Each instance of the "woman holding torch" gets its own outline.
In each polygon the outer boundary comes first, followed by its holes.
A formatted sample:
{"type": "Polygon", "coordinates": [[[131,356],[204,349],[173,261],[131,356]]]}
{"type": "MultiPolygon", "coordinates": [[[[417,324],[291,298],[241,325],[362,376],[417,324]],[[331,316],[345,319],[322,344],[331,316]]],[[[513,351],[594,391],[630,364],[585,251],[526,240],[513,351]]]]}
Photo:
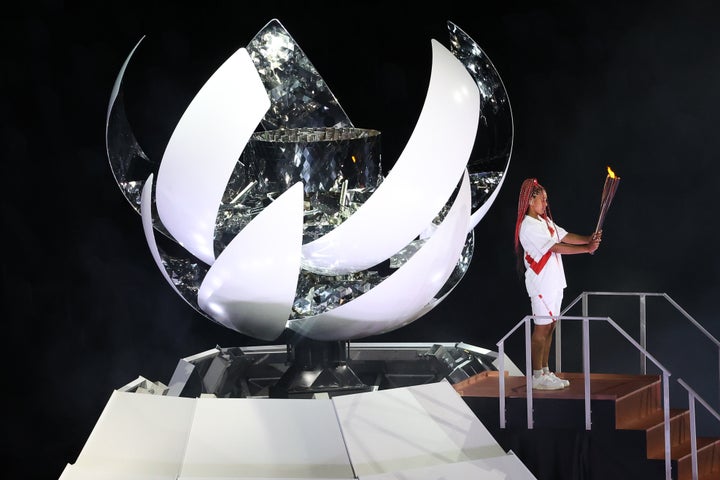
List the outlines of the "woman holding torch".
{"type": "Polygon", "coordinates": [[[557,390],[569,386],[569,381],[557,377],[549,368],[549,357],[556,318],[560,313],[563,294],[566,283],[562,261],[562,255],[570,254],[593,253],[599,246],[602,235],[602,229],[590,235],[580,235],[568,232],[553,221],[549,208],[546,189],[534,178],[527,178],[522,184],[519,197],[514,243],[520,274],[524,269],[524,279],[527,292],[530,298],[534,323],[531,341],[532,388],[540,390],[557,390]]]}

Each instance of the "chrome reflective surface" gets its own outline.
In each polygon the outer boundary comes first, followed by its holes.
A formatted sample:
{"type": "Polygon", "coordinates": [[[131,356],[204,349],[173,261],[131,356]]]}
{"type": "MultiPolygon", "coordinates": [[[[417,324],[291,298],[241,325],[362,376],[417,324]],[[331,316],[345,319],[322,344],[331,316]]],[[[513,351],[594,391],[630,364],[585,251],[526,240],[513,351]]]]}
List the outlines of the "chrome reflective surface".
{"type": "Polygon", "coordinates": [[[472,38],[453,22],[447,21],[451,51],[465,66],[477,84],[481,99],[481,107],[480,121],[472,153],[468,163],[473,195],[473,226],[477,224],[494,200],[508,170],[512,151],[514,128],[511,105],[506,90],[498,72],[488,56],[472,38]]]}

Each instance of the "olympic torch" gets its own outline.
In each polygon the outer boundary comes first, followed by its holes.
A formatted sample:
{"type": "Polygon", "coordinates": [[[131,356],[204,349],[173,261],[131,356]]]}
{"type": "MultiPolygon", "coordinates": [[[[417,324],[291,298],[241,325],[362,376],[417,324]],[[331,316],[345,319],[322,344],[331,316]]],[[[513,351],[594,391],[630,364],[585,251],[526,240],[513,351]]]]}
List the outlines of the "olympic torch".
{"type": "Polygon", "coordinates": [[[601,205],[600,212],[595,232],[597,232],[602,229],[606,214],[611,204],[620,180],[620,177],[616,176],[612,169],[608,165],[607,172],[608,172],[603,189],[601,199],[601,205]]]}

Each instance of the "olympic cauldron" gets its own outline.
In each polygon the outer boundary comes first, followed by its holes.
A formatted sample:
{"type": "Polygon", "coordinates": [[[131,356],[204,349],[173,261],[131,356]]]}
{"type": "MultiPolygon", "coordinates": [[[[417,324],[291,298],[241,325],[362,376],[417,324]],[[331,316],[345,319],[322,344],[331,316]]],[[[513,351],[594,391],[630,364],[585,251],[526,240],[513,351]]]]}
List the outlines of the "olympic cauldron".
{"type": "Polygon", "coordinates": [[[346,341],[393,331],[423,316],[442,301],[462,279],[469,266],[475,242],[473,230],[495,200],[509,167],[513,135],[512,115],[506,91],[495,68],[480,47],[454,23],[447,22],[451,50],[432,39],[432,70],[425,101],[413,133],[388,174],[382,172],[380,131],[355,127],[311,62],[279,21],[274,18],[218,68],[196,95],[176,125],[160,161],[148,158],[132,133],[123,104],[123,80],[129,63],[142,38],[129,54],[118,75],[111,95],[106,124],[107,156],[120,189],[139,214],[153,258],[172,288],[190,305],[208,319],[253,338],[271,342],[286,333],[317,341],[346,341]]]}

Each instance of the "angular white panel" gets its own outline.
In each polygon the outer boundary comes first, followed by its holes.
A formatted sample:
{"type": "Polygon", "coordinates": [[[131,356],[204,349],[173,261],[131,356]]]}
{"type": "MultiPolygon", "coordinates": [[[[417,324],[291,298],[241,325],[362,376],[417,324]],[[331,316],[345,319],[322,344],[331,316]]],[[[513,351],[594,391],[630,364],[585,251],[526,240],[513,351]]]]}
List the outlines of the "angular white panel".
{"type": "Polygon", "coordinates": [[[187,440],[195,409],[195,399],[118,392],[114,391],[95,426],[75,464],[63,475],[63,479],[86,478],[91,474],[98,478],[155,479],[176,479],[181,467],[187,440]]]}
{"type": "Polygon", "coordinates": [[[77,465],[67,464],[58,480],[177,480],[176,476],[158,475],[141,472],[130,474],[121,471],[119,472],[108,470],[98,470],[94,468],[86,468],[77,465]]]}
{"type": "Polygon", "coordinates": [[[465,242],[470,213],[471,198],[468,175],[466,170],[462,177],[462,185],[452,208],[429,240],[403,266],[374,288],[353,300],[322,314],[288,322],[289,328],[309,338],[318,340],[353,339],[382,333],[402,327],[408,322],[418,317],[417,312],[423,309],[446,282],[455,267],[465,242]]]}
{"type": "Polygon", "coordinates": [[[333,398],[347,448],[356,474],[361,476],[502,456],[506,453],[457,392],[445,379],[439,382],[400,389],[389,389],[371,393],[339,396],[333,398]]]}
{"type": "Polygon", "coordinates": [[[218,257],[209,270],[198,292],[198,304],[202,310],[223,325],[246,335],[264,340],[274,340],[283,332],[294,301],[300,267],[301,250],[303,231],[303,185],[300,181],[285,192],[259,214],[238,234],[218,257]]]}
{"type": "Polygon", "coordinates": [[[191,253],[209,265],[214,262],[213,239],[216,217],[228,180],[245,145],[270,105],[265,89],[247,51],[243,47],[234,54],[214,73],[189,105],[177,125],[167,145],[158,172],[156,191],[156,203],[160,220],[174,238],[191,253]]]}
{"type": "Polygon", "coordinates": [[[331,401],[319,399],[246,399],[202,398],[197,401],[197,410],[189,437],[180,479],[201,478],[271,478],[286,477],[327,478],[355,478],[331,401]]]}
{"type": "Polygon", "coordinates": [[[520,460],[513,453],[504,456],[485,459],[406,469],[381,474],[361,475],[357,480],[467,480],[471,479],[494,480],[536,480],[536,478],[520,460]]]}
{"type": "Polygon", "coordinates": [[[428,226],[450,197],[458,182],[472,150],[479,120],[480,103],[478,88],[462,63],[450,51],[432,39],[432,71],[425,103],[411,138],[389,174],[376,191],[351,217],[326,235],[303,246],[303,266],[308,269],[343,274],[364,270],[387,259],[409,243],[428,226]]]}

